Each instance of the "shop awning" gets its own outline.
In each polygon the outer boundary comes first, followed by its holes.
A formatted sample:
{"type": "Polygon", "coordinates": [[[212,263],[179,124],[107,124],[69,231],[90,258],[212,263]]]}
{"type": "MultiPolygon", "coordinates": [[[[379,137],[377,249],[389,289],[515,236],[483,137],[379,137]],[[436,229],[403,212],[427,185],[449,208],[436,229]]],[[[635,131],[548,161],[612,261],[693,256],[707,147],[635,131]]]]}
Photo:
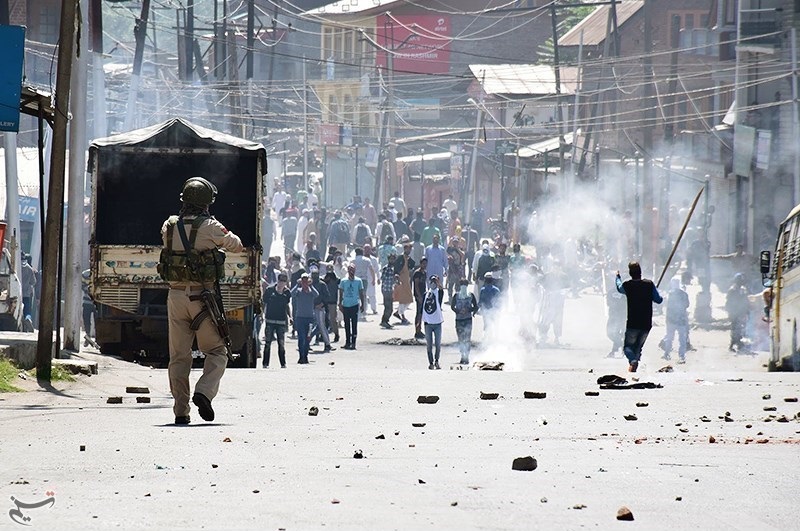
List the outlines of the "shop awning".
{"type": "MultiPolygon", "coordinates": [[[[559,150],[559,137],[553,137],[530,145],[518,148],[518,156],[521,158],[529,158],[541,155],[549,152],[559,150]]],[[[570,145],[573,143],[574,135],[572,132],[564,134],[564,145],[570,145]]]]}
{"type": "Polygon", "coordinates": [[[396,161],[404,163],[420,162],[424,159],[426,161],[431,161],[446,160],[450,159],[452,153],[448,151],[449,152],[428,153],[421,155],[412,155],[400,157],[396,157],[396,161]]]}

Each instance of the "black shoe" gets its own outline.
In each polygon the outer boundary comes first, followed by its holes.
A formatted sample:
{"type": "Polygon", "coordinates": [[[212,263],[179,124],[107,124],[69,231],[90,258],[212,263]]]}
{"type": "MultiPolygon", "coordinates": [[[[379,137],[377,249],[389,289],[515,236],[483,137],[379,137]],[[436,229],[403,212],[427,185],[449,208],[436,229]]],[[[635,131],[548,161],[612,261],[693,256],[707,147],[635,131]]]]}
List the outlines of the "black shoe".
{"type": "Polygon", "coordinates": [[[215,417],[214,411],[211,405],[211,401],[204,395],[200,393],[195,392],[192,400],[194,404],[198,407],[198,411],[202,419],[206,421],[213,421],[215,417]]]}
{"type": "Polygon", "coordinates": [[[285,369],[286,368],[286,364],[281,364],[281,368],[285,369]]]}
{"type": "Polygon", "coordinates": [[[334,336],[334,337],[332,341],[334,343],[338,343],[340,339],[338,335],[334,336]]]}
{"type": "Polygon", "coordinates": [[[332,347],[331,345],[326,345],[323,351],[325,353],[331,352],[337,350],[336,347],[332,347]]]}
{"type": "Polygon", "coordinates": [[[416,339],[425,339],[425,337],[424,333],[418,332],[420,333],[416,333],[414,337],[416,339]]]}
{"type": "Polygon", "coordinates": [[[184,416],[176,416],[175,419],[174,424],[177,425],[189,425],[191,421],[190,422],[190,417],[191,416],[188,415],[184,416]]]}
{"type": "Polygon", "coordinates": [[[438,361],[436,361],[435,360],[434,367],[436,370],[440,370],[441,368],[438,361]]]}

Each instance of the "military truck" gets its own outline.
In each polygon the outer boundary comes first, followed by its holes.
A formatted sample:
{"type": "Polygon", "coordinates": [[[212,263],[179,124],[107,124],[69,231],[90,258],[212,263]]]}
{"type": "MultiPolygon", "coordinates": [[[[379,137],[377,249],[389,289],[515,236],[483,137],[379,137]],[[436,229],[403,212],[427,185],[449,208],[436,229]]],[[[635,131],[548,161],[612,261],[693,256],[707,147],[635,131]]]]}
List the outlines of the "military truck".
{"type": "Polygon", "coordinates": [[[164,364],[168,359],[167,285],[156,271],[162,244],[160,231],[164,221],[181,209],[179,198],[184,180],[200,175],[215,184],[220,193],[210,212],[239,237],[247,249],[242,253],[227,253],[221,292],[231,331],[232,351],[240,355],[234,366],[254,367],[257,359],[255,317],[260,308],[260,268],[261,252],[259,243],[264,175],[266,171],[266,151],[262,145],[198,126],[178,117],[153,126],[93,141],[89,149],[89,169],[92,183],[89,293],[96,305],[96,339],[102,353],[150,364],[164,364]]]}

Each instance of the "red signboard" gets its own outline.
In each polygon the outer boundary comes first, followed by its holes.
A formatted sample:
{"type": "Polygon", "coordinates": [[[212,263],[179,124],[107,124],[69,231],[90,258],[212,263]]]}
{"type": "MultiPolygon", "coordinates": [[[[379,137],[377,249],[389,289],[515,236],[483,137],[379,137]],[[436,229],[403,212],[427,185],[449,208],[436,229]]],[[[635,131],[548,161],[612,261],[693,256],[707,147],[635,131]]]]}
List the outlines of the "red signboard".
{"type": "MultiPolygon", "coordinates": [[[[393,67],[396,74],[420,73],[425,74],[449,73],[452,29],[449,16],[423,15],[399,15],[388,19],[384,16],[378,17],[376,24],[376,35],[379,46],[394,51],[393,67]]],[[[386,68],[388,52],[379,49],[376,61],[379,67],[386,68]]]]}

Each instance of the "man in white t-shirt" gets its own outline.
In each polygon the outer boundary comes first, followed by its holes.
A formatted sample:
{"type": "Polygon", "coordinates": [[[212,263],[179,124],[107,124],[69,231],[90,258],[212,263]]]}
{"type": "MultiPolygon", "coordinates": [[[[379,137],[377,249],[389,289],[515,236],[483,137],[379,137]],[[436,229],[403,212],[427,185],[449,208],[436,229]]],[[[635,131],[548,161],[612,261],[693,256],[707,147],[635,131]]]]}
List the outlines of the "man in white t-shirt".
{"type": "Polygon", "coordinates": [[[457,210],[457,204],[453,197],[451,193],[446,200],[442,203],[443,208],[445,208],[448,215],[452,214],[453,210],[457,210]]]}
{"type": "Polygon", "coordinates": [[[272,201],[272,208],[276,213],[280,216],[281,210],[285,208],[288,195],[283,191],[281,186],[277,186],[272,201]]]}

